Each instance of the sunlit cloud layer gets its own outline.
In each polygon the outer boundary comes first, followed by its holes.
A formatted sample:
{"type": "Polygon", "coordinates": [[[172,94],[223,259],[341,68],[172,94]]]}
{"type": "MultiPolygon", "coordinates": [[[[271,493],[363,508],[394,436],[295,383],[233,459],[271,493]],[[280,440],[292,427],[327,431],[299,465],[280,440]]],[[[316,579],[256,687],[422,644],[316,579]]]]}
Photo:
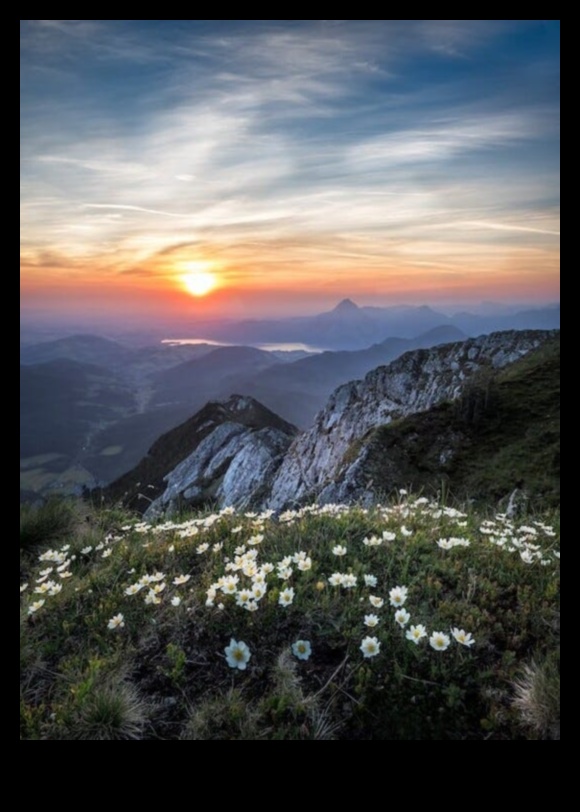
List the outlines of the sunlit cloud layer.
{"type": "Polygon", "coordinates": [[[244,299],[246,309],[280,308],[280,297],[293,296],[315,309],[343,294],[369,301],[464,300],[477,297],[537,301],[557,298],[559,245],[558,170],[558,35],[556,21],[117,21],[53,20],[22,23],[22,101],[21,198],[23,303],[48,300],[54,309],[95,295],[133,304],[156,300],[159,307],[178,308],[184,296],[176,284],[182,262],[214,262],[223,283],[218,305],[226,311],[244,299]]]}

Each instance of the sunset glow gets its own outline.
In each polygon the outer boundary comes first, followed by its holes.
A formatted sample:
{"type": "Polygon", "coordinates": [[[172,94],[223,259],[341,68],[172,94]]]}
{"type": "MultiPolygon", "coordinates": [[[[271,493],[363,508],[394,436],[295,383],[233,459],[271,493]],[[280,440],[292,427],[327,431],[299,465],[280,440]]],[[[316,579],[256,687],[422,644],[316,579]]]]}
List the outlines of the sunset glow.
{"type": "Polygon", "coordinates": [[[205,296],[215,288],[217,283],[215,275],[207,272],[194,272],[183,277],[184,284],[189,293],[195,296],[205,296]]]}
{"type": "Polygon", "coordinates": [[[23,313],[72,314],[187,317],[191,315],[253,317],[321,312],[348,296],[362,305],[433,304],[458,309],[483,300],[539,304],[559,299],[559,21],[529,20],[318,21],[22,20],[21,271],[23,313]]]}
{"type": "Polygon", "coordinates": [[[211,263],[201,262],[189,262],[184,265],[186,273],[181,276],[181,280],[187,292],[197,297],[203,297],[215,289],[218,284],[218,276],[209,269],[212,267],[211,263]]]}

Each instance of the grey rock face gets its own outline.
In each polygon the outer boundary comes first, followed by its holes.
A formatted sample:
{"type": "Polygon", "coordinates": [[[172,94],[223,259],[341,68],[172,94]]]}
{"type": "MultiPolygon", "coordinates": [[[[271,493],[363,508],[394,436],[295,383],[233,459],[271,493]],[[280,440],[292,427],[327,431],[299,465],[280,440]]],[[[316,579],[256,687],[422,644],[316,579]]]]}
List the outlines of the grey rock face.
{"type": "Polygon", "coordinates": [[[263,504],[269,508],[278,509],[315,499],[320,502],[343,501],[362,496],[355,489],[357,467],[361,465],[357,443],[372,429],[413,413],[424,411],[445,400],[456,399],[467,381],[477,372],[485,367],[500,368],[518,359],[553,335],[552,331],[510,331],[482,336],[462,342],[407,353],[388,365],[373,370],[361,381],[353,381],[338,388],[330,398],[327,405],[317,416],[313,426],[294,441],[274,479],[270,496],[263,504]]]}
{"type": "Polygon", "coordinates": [[[203,440],[195,450],[165,477],[167,486],[163,494],[153,501],[145,513],[144,518],[151,519],[171,510],[181,501],[191,502],[215,499],[220,506],[244,507],[255,501],[264,485],[271,481],[292,438],[280,429],[268,427],[257,430],[235,423],[227,422],[220,425],[203,440]]]}

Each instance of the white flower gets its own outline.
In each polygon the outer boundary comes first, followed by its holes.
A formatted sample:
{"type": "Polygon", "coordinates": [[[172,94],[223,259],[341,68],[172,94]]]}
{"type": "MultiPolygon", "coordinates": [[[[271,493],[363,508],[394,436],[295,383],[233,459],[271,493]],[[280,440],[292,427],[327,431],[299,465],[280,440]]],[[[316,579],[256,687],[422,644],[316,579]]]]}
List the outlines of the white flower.
{"type": "Polygon", "coordinates": [[[380,608],[384,605],[384,601],[381,597],[373,595],[369,595],[369,601],[374,608],[380,608]]]}
{"type": "Polygon", "coordinates": [[[372,587],[376,587],[377,585],[377,577],[371,574],[366,574],[368,575],[364,575],[364,581],[366,586],[372,587]]]}
{"type": "Polygon", "coordinates": [[[413,625],[407,630],[405,635],[407,639],[418,645],[421,639],[427,636],[427,632],[425,626],[421,624],[413,625]]]}
{"type": "Polygon", "coordinates": [[[28,587],[28,583],[24,583],[20,585],[20,593],[22,594],[28,587]]]}
{"type": "Polygon", "coordinates": [[[253,592],[248,589],[243,589],[237,592],[236,599],[236,603],[238,606],[242,606],[248,602],[253,596],[253,592]]]}
{"type": "Polygon", "coordinates": [[[312,653],[311,646],[310,642],[305,640],[299,640],[292,644],[292,651],[295,656],[299,659],[304,660],[308,660],[312,653]]]}
{"type": "Polygon", "coordinates": [[[264,534],[258,534],[248,539],[248,544],[253,546],[261,544],[264,538],[264,534]]]}
{"type": "Polygon", "coordinates": [[[406,600],[408,595],[408,591],[407,587],[403,586],[403,587],[398,586],[390,590],[389,595],[390,604],[395,607],[402,607],[406,600]]]}
{"type": "Polygon", "coordinates": [[[142,589],[144,585],[140,583],[136,583],[127,587],[124,591],[125,595],[130,596],[136,594],[142,589]]]}
{"type": "Polygon", "coordinates": [[[475,641],[472,637],[472,633],[466,633],[463,629],[455,628],[450,629],[455,640],[462,645],[469,647],[474,645],[475,641]]]}
{"type": "Polygon", "coordinates": [[[111,556],[112,554],[112,549],[110,548],[108,548],[104,550],[101,557],[103,558],[107,558],[111,556]]]}
{"type": "Polygon", "coordinates": [[[267,590],[266,585],[262,583],[254,582],[252,586],[252,594],[254,599],[259,600],[265,595],[267,590]]]}
{"type": "Polygon", "coordinates": [[[180,605],[181,601],[181,598],[178,596],[173,596],[170,602],[172,606],[176,607],[180,605]]]}
{"type": "Polygon", "coordinates": [[[279,596],[278,602],[280,605],[285,607],[291,605],[293,601],[295,593],[293,588],[289,587],[281,592],[279,596]]]}
{"type": "Polygon", "coordinates": [[[342,585],[344,576],[343,573],[336,572],[331,575],[328,580],[330,585],[338,586],[342,585]]]}
{"type": "Polygon", "coordinates": [[[124,627],[125,625],[124,617],[122,613],[119,613],[111,618],[108,622],[107,627],[108,629],[112,630],[124,627]]]}
{"type": "Polygon", "coordinates": [[[413,533],[413,531],[408,529],[407,529],[405,525],[402,525],[400,529],[402,535],[406,537],[410,537],[413,533]]]}
{"type": "Polygon", "coordinates": [[[449,647],[450,643],[450,637],[442,632],[434,631],[428,640],[432,648],[439,651],[444,651],[449,647]]]}
{"type": "Polygon", "coordinates": [[[357,577],[353,574],[344,574],[342,580],[342,584],[343,588],[347,589],[355,587],[357,583],[357,577]]]}
{"type": "Polygon", "coordinates": [[[251,653],[246,643],[231,638],[229,646],[224,648],[227,664],[232,668],[237,668],[244,671],[251,656],[251,653]]]}
{"type": "Polygon", "coordinates": [[[312,565],[312,561],[310,557],[307,557],[297,562],[298,569],[301,571],[307,571],[311,569],[312,565]]]}
{"type": "Polygon", "coordinates": [[[365,658],[370,658],[375,656],[379,654],[380,648],[380,643],[376,637],[367,636],[363,640],[361,644],[360,648],[365,658]]]}
{"type": "Polygon", "coordinates": [[[28,608],[28,614],[31,615],[38,611],[45,603],[45,599],[41,599],[32,603],[28,608]]]}
{"type": "Polygon", "coordinates": [[[190,580],[191,576],[192,575],[186,574],[176,576],[173,580],[173,584],[177,586],[182,585],[186,583],[190,580]]]}
{"type": "Polygon", "coordinates": [[[161,599],[158,596],[153,589],[150,589],[147,594],[144,600],[145,604],[152,605],[157,605],[161,603],[161,599]]]}
{"type": "Polygon", "coordinates": [[[223,578],[223,582],[221,586],[221,590],[223,594],[235,594],[237,590],[237,584],[239,580],[238,576],[228,576],[223,578]]]}
{"type": "Polygon", "coordinates": [[[364,616],[364,624],[369,627],[373,627],[377,626],[380,621],[379,617],[375,614],[368,614],[364,616]]]}
{"type": "Polygon", "coordinates": [[[403,628],[406,626],[410,619],[410,613],[403,608],[398,610],[395,614],[395,621],[403,628]]]}
{"type": "Polygon", "coordinates": [[[347,549],[345,546],[341,545],[335,545],[332,549],[332,553],[336,556],[343,556],[347,554],[347,549]]]}
{"type": "Polygon", "coordinates": [[[383,531],[382,536],[383,540],[387,542],[394,541],[396,538],[396,534],[390,531],[383,531]]]}
{"type": "Polygon", "coordinates": [[[287,580],[291,577],[292,573],[292,569],[289,567],[278,568],[278,578],[282,580],[287,580]]]}
{"type": "Polygon", "coordinates": [[[54,596],[59,593],[63,589],[62,584],[58,583],[53,583],[53,584],[48,592],[49,596],[54,596]]]}
{"type": "Polygon", "coordinates": [[[87,546],[83,548],[82,548],[80,552],[84,555],[87,555],[92,551],[93,547],[91,546],[87,546]]]}
{"type": "Polygon", "coordinates": [[[363,544],[368,547],[379,546],[382,544],[382,539],[380,539],[376,536],[374,535],[369,538],[367,537],[366,536],[363,540],[363,544]]]}

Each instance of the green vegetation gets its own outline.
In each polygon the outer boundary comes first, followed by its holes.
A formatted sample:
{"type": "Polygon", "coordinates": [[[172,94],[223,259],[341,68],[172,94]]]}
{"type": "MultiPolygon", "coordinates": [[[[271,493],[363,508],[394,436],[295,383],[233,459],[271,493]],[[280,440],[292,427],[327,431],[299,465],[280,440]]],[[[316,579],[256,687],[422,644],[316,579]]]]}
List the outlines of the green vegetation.
{"type": "Polygon", "coordinates": [[[230,510],[149,526],[118,511],[92,512],[73,534],[44,536],[21,551],[21,739],[162,740],[282,739],[395,740],[499,740],[559,738],[559,546],[557,513],[518,518],[461,511],[402,493],[385,508],[310,507],[274,518],[267,514],[237,515],[230,510]]]}
{"type": "Polygon", "coordinates": [[[549,508],[559,505],[560,493],[560,343],[559,335],[522,359],[501,370],[485,369],[471,381],[457,401],[444,403],[424,413],[417,413],[376,430],[367,439],[369,453],[364,465],[364,473],[377,494],[407,482],[434,492],[443,487],[460,499],[472,498],[483,505],[507,496],[517,487],[523,488],[532,505],[549,508]]]}
{"type": "Polygon", "coordinates": [[[43,545],[60,543],[69,539],[74,533],[79,521],[79,505],[70,500],[53,497],[38,505],[24,504],[20,506],[20,549],[30,550],[43,545]]]}

